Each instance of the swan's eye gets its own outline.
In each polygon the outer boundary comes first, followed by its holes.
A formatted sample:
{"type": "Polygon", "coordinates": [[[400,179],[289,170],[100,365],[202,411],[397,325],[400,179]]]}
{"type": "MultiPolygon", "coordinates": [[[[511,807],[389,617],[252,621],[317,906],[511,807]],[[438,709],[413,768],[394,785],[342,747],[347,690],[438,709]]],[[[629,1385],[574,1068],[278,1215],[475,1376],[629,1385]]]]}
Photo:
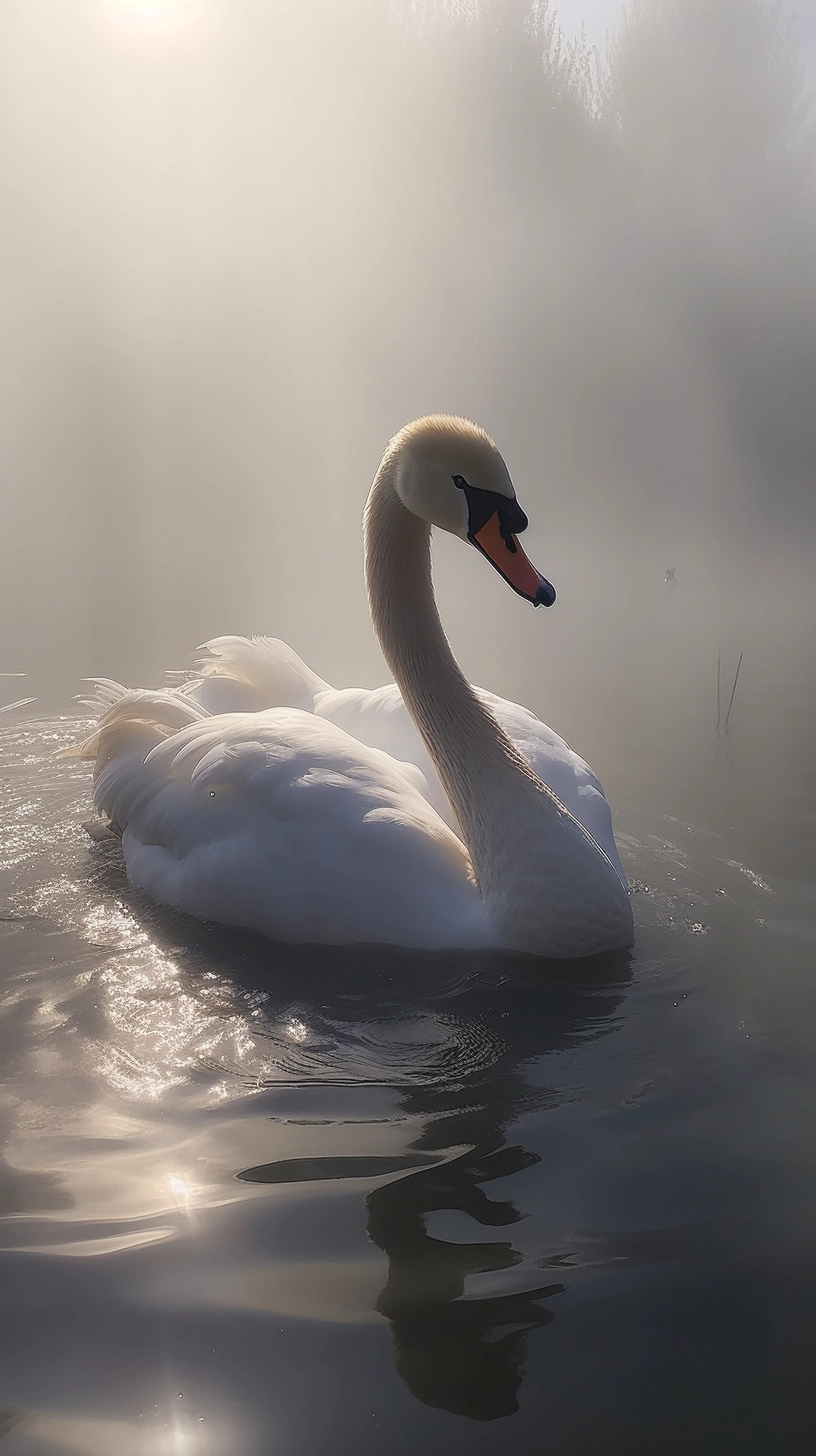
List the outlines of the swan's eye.
{"type": "Polygon", "coordinates": [[[468,488],[468,483],[462,475],[457,474],[457,475],[452,476],[452,481],[457,488],[464,490],[468,488]]]}

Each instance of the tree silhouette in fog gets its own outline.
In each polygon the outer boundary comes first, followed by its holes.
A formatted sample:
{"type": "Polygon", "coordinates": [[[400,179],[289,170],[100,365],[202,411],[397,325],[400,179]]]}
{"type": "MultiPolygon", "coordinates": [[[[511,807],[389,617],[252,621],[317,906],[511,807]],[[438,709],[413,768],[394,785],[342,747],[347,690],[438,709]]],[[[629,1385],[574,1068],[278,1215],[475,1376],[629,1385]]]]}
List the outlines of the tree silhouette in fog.
{"type": "Polygon", "coordinates": [[[673,185],[678,201],[712,210],[715,217],[727,206],[754,208],[768,197],[758,197],[758,190],[776,191],[777,203],[788,211],[792,197],[808,188],[813,166],[811,113],[794,28],[782,5],[768,0],[633,0],[611,50],[609,108],[628,155],[641,163],[641,180],[657,182],[656,199],[665,205],[669,199],[658,178],[673,185]]]}
{"type": "Polygon", "coordinates": [[[666,303],[666,330],[688,357],[689,374],[701,369],[732,474],[733,501],[757,506],[778,524],[813,519],[813,490],[816,479],[816,423],[807,399],[816,359],[816,217],[813,188],[816,136],[793,28],[783,7],[768,0],[635,0],[612,50],[607,115],[618,135],[632,220],[640,219],[644,232],[647,271],[666,303]]]}

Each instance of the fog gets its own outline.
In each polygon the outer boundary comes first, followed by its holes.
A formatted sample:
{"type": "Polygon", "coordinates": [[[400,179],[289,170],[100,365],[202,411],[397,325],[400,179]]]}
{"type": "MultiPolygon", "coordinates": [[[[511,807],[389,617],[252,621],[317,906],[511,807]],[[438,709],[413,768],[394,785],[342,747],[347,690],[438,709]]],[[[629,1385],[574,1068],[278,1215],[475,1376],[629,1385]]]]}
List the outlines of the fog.
{"type": "Polygon", "coordinates": [[[361,509],[385,442],[408,419],[431,410],[466,413],[499,442],[530,518],[529,553],[560,591],[553,612],[532,614],[473,553],[446,539],[435,546],[437,598],[454,647],[472,679],[527,702],[601,762],[607,732],[692,711],[713,721],[716,659],[746,653],[741,695],[760,694],[768,663],[810,680],[816,463],[816,205],[812,117],[793,24],[763,0],[643,0],[630,6],[606,57],[562,37],[553,5],[498,0],[455,6],[398,0],[7,0],[0,11],[2,226],[0,669],[29,675],[18,688],[63,706],[87,673],[151,684],[214,633],[263,632],[284,637],[329,681],[375,683],[386,676],[368,621],[362,580],[361,509]]]}

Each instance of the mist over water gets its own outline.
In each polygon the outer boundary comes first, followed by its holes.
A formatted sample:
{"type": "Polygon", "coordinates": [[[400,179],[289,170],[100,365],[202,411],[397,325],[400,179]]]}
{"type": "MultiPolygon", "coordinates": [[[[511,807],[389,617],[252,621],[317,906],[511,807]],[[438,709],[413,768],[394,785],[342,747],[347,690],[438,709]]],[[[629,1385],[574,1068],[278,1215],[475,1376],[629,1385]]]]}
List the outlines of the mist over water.
{"type": "Polygon", "coordinates": [[[814,612],[816,608],[816,133],[796,24],[770,0],[632,0],[605,56],[561,34],[555,6],[523,0],[72,0],[8,0],[0,9],[0,501],[0,706],[36,694],[37,705],[0,717],[0,1056],[4,1064],[0,1174],[0,1440],[11,1456],[307,1453],[538,1450],[545,1429],[553,1456],[809,1453],[815,1427],[803,1352],[812,1348],[815,1075],[810,1044],[816,869],[814,612]],[[387,676],[369,621],[362,575],[361,509],[386,442],[408,419],[435,410],[470,415],[497,439],[530,522],[524,546],[559,591],[553,610],[533,613],[462,543],[436,533],[433,571],[442,620],[469,679],[530,706],[590,760],[606,787],[635,905],[636,950],[588,982],[552,985],[501,960],[281,950],[164,913],[127,888],[116,850],[86,843],[90,773],[52,757],[83,732],[72,697],[88,674],[154,686],[212,635],[280,635],[332,684],[378,684],[387,676]]]}
{"type": "Polygon", "coordinates": [[[531,521],[530,541],[562,596],[547,622],[533,621],[461,551],[438,548],[437,582],[445,621],[469,671],[503,690],[531,681],[530,643],[546,657],[554,693],[574,663],[589,677],[653,610],[667,566],[676,566],[690,640],[704,618],[706,658],[747,610],[781,639],[810,607],[816,431],[810,399],[815,343],[813,141],[794,41],[771,8],[728,1],[635,6],[611,53],[611,71],[558,36],[555,11],[509,0],[462,9],[377,3],[163,4],[102,0],[59,7],[33,0],[2,12],[4,227],[2,643],[3,666],[33,673],[37,691],[66,691],[89,671],[149,682],[214,632],[264,631],[285,637],[329,679],[378,681],[383,670],[366,621],[359,532],[362,504],[385,441],[406,419],[438,408],[478,418],[500,443],[531,521]]]}

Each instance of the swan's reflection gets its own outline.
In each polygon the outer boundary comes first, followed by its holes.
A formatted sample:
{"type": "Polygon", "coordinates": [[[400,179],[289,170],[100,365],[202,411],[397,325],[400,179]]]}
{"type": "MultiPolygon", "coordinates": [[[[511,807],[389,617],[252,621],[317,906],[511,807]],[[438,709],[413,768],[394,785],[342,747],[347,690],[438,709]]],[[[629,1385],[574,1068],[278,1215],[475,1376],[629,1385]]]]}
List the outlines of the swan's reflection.
{"type": "Polygon", "coordinates": [[[430,1115],[416,1148],[427,1153],[469,1140],[472,1149],[430,1170],[421,1170],[372,1192],[367,1199],[369,1236],[389,1257],[389,1274],[377,1308],[390,1320],[397,1370],[412,1392],[425,1404],[484,1421],[514,1414],[530,1333],[556,1318],[545,1301],[564,1290],[562,1283],[539,1283],[529,1268],[508,1279],[493,1279],[500,1291],[480,1297],[468,1292],[468,1279],[490,1273],[501,1276],[524,1262],[510,1240],[452,1243],[431,1236],[426,1219],[442,1210],[458,1211],[481,1229],[510,1229],[525,1216],[514,1201],[491,1195],[490,1184],[522,1173],[540,1159],[522,1147],[505,1145],[505,1128],[532,1102],[557,1102],[557,1092],[545,1087],[533,1092],[524,1065],[610,1027],[612,1014],[622,998],[621,976],[626,973],[619,957],[595,969],[599,981],[593,986],[536,984],[536,973],[526,969],[527,982],[509,979],[492,999],[480,994],[482,1019],[500,1021],[507,1044],[507,1054],[487,1071],[461,1083],[409,1090],[402,1099],[407,1108],[430,1115]]]}
{"type": "MultiPolygon", "coordinates": [[[[498,961],[439,957],[434,990],[425,960],[426,991],[395,998],[393,985],[400,982],[403,958],[399,953],[357,952],[354,983],[362,991],[353,1004],[323,1003],[322,1014],[343,1015],[348,1023],[384,1015],[384,985],[392,1020],[434,1009],[444,1018],[453,1010],[480,1043],[497,1047],[494,1057],[403,1088],[401,1110],[424,1128],[411,1145],[414,1168],[394,1180],[398,1160],[335,1158],[303,1160],[299,1175],[291,1161],[244,1170],[242,1178],[266,1182],[393,1175],[366,1197],[367,1233],[388,1258],[388,1274],[375,1307],[390,1323],[396,1369],[411,1392],[426,1405],[478,1420],[493,1420],[516,1412],[529,1334],[556,1318],[547,1301],[564,1289],[561,1283],[543,1282],[509,1238],[454,1242],[432,1235],[427,1220],[451,1212],[470,1219],[476,1231],[510,1230],[525,1216],[515,1201],[491,1190],[492,1183],[517,1176],[539,1161],[538,1155],[506,1142],[506,1127],[530,1105],[559,1101],[553,1088],[533,1088],[526,1068],[544,1056],[609,1030],[623,994],[628,964],[617,957],[594,967],[595,982],[578,986],[544,981],[541,968],[498,961]],[[379,962],[378,977],[369,975],[372,957],[379,962]],[[490,1292],[478,1289],[489,1277],[490,1292]]],[[[343,971],[350,952],[338,952],[334,966],[335,984],[349,984],[343,971]]],[[[321,997],[332,996],[325,982],[321,981],[321,997]]],[[[293,963],[304,953],[286,952],[293,963]]]]}
{"type": "Polygon", "coordinates": [[[529,1332],[550,1322],[555,1316],[538,1302],[562,1291],[562,1284],[542,1284],[523,1291],[483,1298],[462,1299],[468,1275],[508,1270],[522,1261],[510,1242],[447,1243],[429,1236],[424,1221],[429,1212],[456,1208],[485,1228],[509,1227],[522,1217],[513,1202],[489,1199],[481,1185],[520,1172],[538,1159],[518,1146],[482,1153],[478,1149],[430,1171],[419,1171],[375,1191],[367,1198],[369,1236],[389,1257],[389,1275],[376,1307],[391,1323],[396,1369],[413,1394],[427,1405],[485,1421],[508,1415],[518,1409],[517,1395],[529,1332]]]}

